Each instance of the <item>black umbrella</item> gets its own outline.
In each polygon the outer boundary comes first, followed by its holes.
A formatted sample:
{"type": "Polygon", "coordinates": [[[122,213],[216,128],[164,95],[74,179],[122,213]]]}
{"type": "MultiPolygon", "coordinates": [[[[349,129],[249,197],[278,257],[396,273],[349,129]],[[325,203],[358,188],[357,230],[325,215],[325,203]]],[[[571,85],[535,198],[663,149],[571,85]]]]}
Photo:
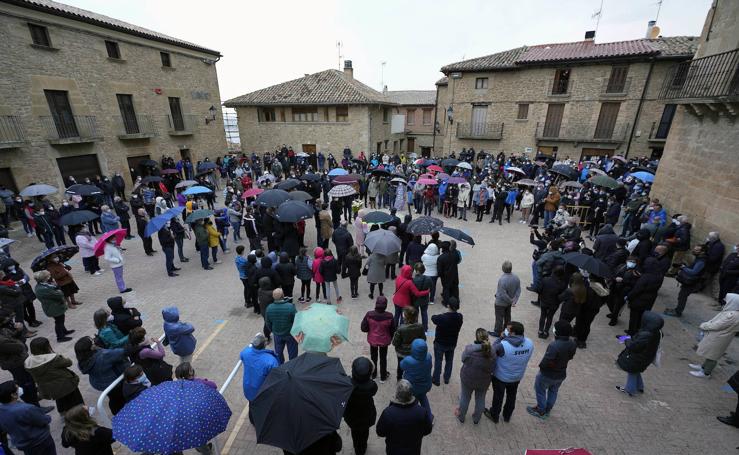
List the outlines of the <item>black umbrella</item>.
{"type": "Polygon", "coordinates": [[[321,438],[337,430],[341,423],[347,402],[353,389],[352,381],[346,374],[339,359],[315,353],[305,353],[270,371],[255,398],[250,403],[250,413],[253,419],[257,437],[257,443],[270,445],[294,453],[299,453],[321,438]]]}
{"type": "Polygon", "coordinates": [[[283,181],[276,184],[275,188],[287,191],[289,191],[296,188],[301,185],[301,181],[294,179],[288,179],[283,181]]]}
{"type": "Polygon", "coordinates": [[[79,252],[79,247],[75,246],[59,246],[44,251],[31,262],[31,269],[35,272],[46,269],[47,261],[50,256],[55,255],[59,257],[61,262],[65,262],[79,252]]]}
{"type": "Polygon", "coordinates": [[[311,173],[307,173],[299,177],[300,180],[311,181],[318,181],[322,178],[319,174],[311,173]]]}
{"type": "Polygon", "coordinates": [[[312,217],[315,212],[314,208],[304,202],[295,200],[290,200],[282,203],[277,209],[275,215],[280,222],[293,223],[312,217]]]}
{"type": "Polygon", "coordinates": [[[154,167],[158,166],[158,163],[155,161],[151,159],[146,159],[138,162],[139,165],[144,166],[154,167]]]}
{"type": "Polygon", "coordinates": [[[458,163],[459,165],[459,160],[452,158],[449,158],[442,160],[441,165],[443,167],[453,167],[457,166],[458,163]]]}
{"type": "Polygon", "coordinates": [[[458,229],[447,227],[441,227],[438,231],[453,238],[457,240],[474,246],[475,242],[473,238],[469,235],[458,229]]]}
{"type": "Polygon", "coordinates": [[[216,169],[217,167],[216,163],[208,161],[206,162],[202,162],[198,165],[197,170],[199,171],[216,169]]]}
{"type": "Polygon", "coordinates": [[[308,201],[314,199],[314,197],[308,193],[304,191],[295,190],[297,191],[292,191],[288,193],[291,200],[300,201],[304,201],[302,202],[308,201]]]}
{"type": "Polygon", "coordinates": [[[60,218],[60,224],[65,225],[79,225],[95,219],[100,216],[93,212],[86,210],[75,210],[71,212],[64,215],[60,218]]]}
{"type": "Polygon", "coordinates": [[[380,177],[386,177],[391,175],[392,174],[388,171],[384,169],[374,169],[369,172],[372,174],[372,175],[380,177]]]}
{"type": "Polygon", "coordinates": [[[374,211],[369,213],[362,217],[362,221],[369,223],[382,224],[387,223],[393,220],[393,217],[387,213],[379,211],[374,211]]]}
{"type": "Polygon", "coordinates": [[[97,186],[85,184],[76,184],[72,185],[65,190],[65,193],[72,195],[87,196],[101,194],[104,192],[99,188],[97,186]]]}
{"type": "Polygon", "coordinates": [[[256,199],[256,203],[262,206],[267,207],[278,207],[284,202],[290,200],[290,196],[286,191],[278,189],[270,189],[260,194],[256,199]]]}
{"type": "Polygon", "coordinates": [[[576,180],[578,176],[578,172],[573,168],[567,165],[561,164],[553,166],[550,172],[564,176],[569,180],[576,180]]]}
{"type": "Polygon", "coordinates": [[[407,227],[406,232],[416,235],[429,235],[434,232],[438,232],[444,225],[443,221],[439,219],[427,216],[421,216],[410,222],[407,227]]]}
{"type": "Polygon", "coordinates": [[[148,176],[143,178],[142,177],[141,183],[146,185],[147,184],[154,182],[162,182],[164,178],[157,176],[148,176]]]}
{"type": "Polygon", "coordinates": [[[564,255],[565,262],[569,263],[589,272],[591,274],[603,278],[610,278],[612,275],[612,270],[608,265],[593,256],[588,255],[578,252],[572,252],[564,255]]]}

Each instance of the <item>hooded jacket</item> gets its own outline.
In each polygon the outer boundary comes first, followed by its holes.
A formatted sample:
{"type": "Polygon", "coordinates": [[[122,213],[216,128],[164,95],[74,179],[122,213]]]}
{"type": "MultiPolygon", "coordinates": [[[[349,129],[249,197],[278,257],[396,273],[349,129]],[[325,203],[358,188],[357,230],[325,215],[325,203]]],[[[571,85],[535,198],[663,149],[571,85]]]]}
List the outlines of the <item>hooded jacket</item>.
{"type": "Polygon", "coordinates": [[[369,427],[375,424],[377,415],[374,399],[375,394],[377,393],[378,387],[374,380],[370,379],[373,369],[373,365],[371,361],[365,357],[357,357],[352,364],[352,382],[354,387],[347,403],[343,418],[350,427],[361,428],[369,427]]]}
{"type": "Polygon", "coordinates": [[[651,309],[656,299],[662,283],[662,278],[659,274],[659,266],[658,261],[651,257],[646,259],[642,267],[641,275],[635,283],[627,295],[629,308],[646,309],[651,309]]]}
{"type": "Polygon", "coordinates": [[[99,349],[94,351],[92,356],[85,361],[78,364],[80,371],[88,376],[91,386],[96,390],[103,391],[121,375],[130,364],[127,356],[123,348],[117,348],[115,349],[99,349]]]}
{"type": "Polygon", "coordinates": [[[97,336],[106,348],[120,348],[125,346],[128,342],[128,335],[124,335],[118,328],[117,326],[109,322],[106,326],[99,330],[97,336]]]}
{"type": "Polygon", "coordinates": [[[439,252],[438,247],[435,243],[430,243],[426,248],[422,257],[421,256],[421,260],[426,270],[424,275],[432,277],[438,276],[437,263],[439,257],[439,252]]]}
{"type": "Polygon", "coordinates": [[[54,285],[50,283],[39,283],[35,288],[35,294],[40,302],[45,315],[51,318],[57,317],[62,315],[66,312],[67,307],[63,292],[54,285]]]}
{"type": "Polygon", "coordinates": [[[337,281],[339,272],[338,267],[338,261],[332,256],[324,256],[319,265],[319,273],[325,282],[331,283],[337,281]]]}
{"type": "Polygon", "coordinates": [[[174,354],[182,357],[191,355],[195,350],[196,344],[196,340],[193,335],[194,329],[193,325],[189,323],[184,323],[179,321],[179,312],[177,307],[167,307],[162,310],[162,316],[164,321],[163,325],[163,329],[171,349],[174,354]]]}
{"type": "Polygon", "coordinates": [[[406,307],[412,304],[414,298],[422,297],[429,294],[429,290],[419,291],[413,281],[412,276],[412,269],[408,264],[401,267],[400,273],[396,279],[396,290],[393,296],[393,303],[400,308],[406,307]]]}
{"type": "Polygon", "coordinates": [[[255,282],[260,283],[263,278],[269,278],[271,285],[271,289],[276,289],[274,288],[280,287],[281,284],[279,276],[272,266],[274,261],[268,257],[262,257],[260,263],[260,267],[256,268],[255,277],[255,282]]]}
{"type": "Polygon", "coordinates": [[[72,361],[56,353],[48,353],[50,354],[31,355],[25,360],[24,365],[27,371],[30,373],[37,385],[40,397],[44,399],[58,399],[66,396],[76,390],[79,383],[79,378],[73,371],[69,369],[72,365],[72,361]]]}
{"type": "Polygon", "coordinates": [[[433,422],[431,414],[427,410],[420,406],[416,399],[409,403],[400,403],[393,401],[383,411],[377,422],[376,432],[379,437],[385,437],[386,455],[417,455],[421,453],[423,437],[430,434],[433,429],[433,422]]]}
{"type": "Polygon", "coordinates": [[[593,245],[594,255],[597,259],[603,260],[615,250],[617,246],[618,236],[614,231],[612,225],[606,224],[600,229],[593,245]]]}
{"type": "Polygon", "coordinates": [[[727,293],[725,299],[726,302],[722,311],[708,321],[700,324],[700,328],[704,333],[704,338],[700,341],[696,353],[710,360],[718,360],[724,353],[731,343],[739,329],[739,294],[733,293],[727,293]]]}
{"type": "Polygon", "coordinates": [[[259,287],[258,292],[258,301],[260,309],[260,313],[263,315],[266,315],[266,311],[269,305],[274,301],[272,296],[274,288],[269,278],[264,276],[259,279],[258,284],[259,287]]]}
{"type": "Polygon", "coordinates": [[[297,272],[295,264],[292,264],[289,260],[289,255],[285,252],[280,253],[279,262],[275,267],[275,271],[279,278],[281,285],[284,289],[290,290],[294,287],[295,277],[297,272]]]}
{"type": "Polygon", "coordinates": [[[461,261],[461,257],[459,251],[455,250],[450,250],[443,253],[438,257],[437,264],[437,272],[441,281],[444,286],[455,286],[459,284],[458,265],[461,261]]]}
{"type": "Polygon", "coordinates": [[[641,327],[638,333],[630,339],[625,340],[625,348],[619,355],[617,361],[618,366],[623,370],[629,373],[640,373],[644,372],[655,357],[661,341],[661,330],[664,324],[663,318],[657,313],[651,311],[647,311],[642,315],[641,322],[641,327]]]}
{"type": "Polygon", "coordinates": [[[361,331],[367,333],[367,339],[370,346],[388,346],[391,342],[396,329],[394,319],[391,313],[386,311],[387,305],[387,299],[383,296],[379,296],[376,301],[374,310],[366,313],[361,323],[361,331]]]}
{"type": "Polygon", "coordinates": [[[539,364],[540,372],[545,377],[552,379],[566,379],[566,370],[568,363],[574,356],[577,349],[575,341],[570,336],[572,331],[569,324],[560,324],[559,321],[555,325],[556,337],[553,342],[549,344],[546,351],[539,364]],[[566,331],[563,326],[571,330],[566,331]]]}
{"type": "Polygon", "coordinates": [[[323,248],[317,246],[314,250],[314,259],[312,265],[312,278],[316,283],[320,284],[325,282],[320,270],[321,264],[323,260],[323,252],[324,254],[323,248]]]}
{"type": "Polygon", "coordinates": [[[250,345],[240,352],[240,358],[244,366],[242,385],[245,398],[250,401],[256,397],[259,389],[269,373],[269,371],[279,365],[279,361],[277,356],[272,349],[257,349],[250,345]]]}
{"type": "Polygon", "coordinates": [[[121,297],[118,296],[107,299],[107,303],[113,316],[113,322],[123,334],[128,335],[131,329],[141,326],[143,322],[140,318],[140,313],[134,308],[125,308],[121,297]]]}
{"type": "Polygon", "coordinates": [[[398,357],[404,357],[410,355],[411,353],[412,342],[417,339],[426,340],[426,335],[423,326],[419,323],[415,323],[411,324],[402,324],[395,332],[393,336],[392,343],[395,348],[398,357]]]}
{"type": "Polygon", "coordinates": [[[428,352],[428,348],[425,340],[420,339],[416,339],[412,342],[410,355],[405,357],[399,364],[403,370],[403,378],[407,380],[411,383],[413,390],[413,394],[418,398],[427,393],[431,388],[431,375],[432,363],[431,356],[428,352]]]}
{"type": "Polygon", "coordinates": [[[461,360],[463,364],[460,371],[460,377],[462,384],[471,389],[487,389],[491,383],[490,378],[495,369],[495,365],[496,357],[493,352],[484,353],[481,344],[474,343],[466,346],[462,354],[461,360]]]}
{"type": "Polygon", "coordinates": [[[498,357],[496,361],[496,366],[494,376],[501,381],[506,382],[516,382],[521,380],[524,375],[527,365],[534,351],[534,346],[531,340],[521,335],[510,335],[502,338],[494,343],[493,348],[498,357]]]}

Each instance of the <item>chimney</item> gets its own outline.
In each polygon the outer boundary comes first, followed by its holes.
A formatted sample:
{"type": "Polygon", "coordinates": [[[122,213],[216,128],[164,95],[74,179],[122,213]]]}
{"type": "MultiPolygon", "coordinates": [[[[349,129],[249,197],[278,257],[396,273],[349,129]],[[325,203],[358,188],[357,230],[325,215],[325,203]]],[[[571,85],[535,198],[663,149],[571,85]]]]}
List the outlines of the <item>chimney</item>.
{"type": "Polygon", "coordinates": [[[344,74],[350,78],[351,79],[353,79],[353,72],[352,61],[350,60],[345,60],[344,63],[344,74]]]}
{"type": "Polygon", "coordinates": [[[589,42],[594,42],[596,31],[592,30],[590,31],[586,31],[585,34],[584,41],[589,42]]]}
{"type": "Polygon", "coordinates": [[[659,37],[660,32],[660,28],[656,25],[656,20],[648,21],[648,25],[645,38],[648,39],[655,39],[659,37]]]}
{"type": "Polygon", "coordinates": [[[383,94],[387,94],[388,90],[388,86],[386,85],[384,85],[383,88],[383,94]]]}

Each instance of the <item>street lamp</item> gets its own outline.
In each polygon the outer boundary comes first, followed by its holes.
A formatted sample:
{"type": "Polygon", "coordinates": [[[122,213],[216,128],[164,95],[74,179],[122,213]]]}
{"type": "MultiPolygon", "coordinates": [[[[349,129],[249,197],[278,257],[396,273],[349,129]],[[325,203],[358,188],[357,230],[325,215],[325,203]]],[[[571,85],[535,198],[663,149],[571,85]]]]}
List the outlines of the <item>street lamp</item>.
{"type": "Polygon", "coordinates": [[[216,120],[216,109],[213,105],[208,109],[209,117],[205,117],[205,121],[206,125],[216,120]]]}

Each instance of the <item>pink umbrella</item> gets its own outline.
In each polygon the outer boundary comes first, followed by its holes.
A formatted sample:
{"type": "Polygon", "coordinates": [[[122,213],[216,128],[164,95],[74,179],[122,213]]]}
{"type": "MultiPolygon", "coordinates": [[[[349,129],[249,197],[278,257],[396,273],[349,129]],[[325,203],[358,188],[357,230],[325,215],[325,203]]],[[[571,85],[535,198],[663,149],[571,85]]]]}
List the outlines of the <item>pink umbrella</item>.
{"type": "Polygon", "coordinates": [[[115,235],[115,242],[116,246],[120,246],[127,233],[126,229],[114,229],[116,230],[109,231],[101,235],[94,246],[94,254],[97,256],[102,256],[104,253],[104,248],[106,241],[115,235]]]}
{"type": "Polygon", "coordinates": [[[433,174],[425,173],[423,174],[422,174],[418,177],[419,179],[428,178],[434,178],[433,174]]]}
{"type": "Polygon", "coordinates": [[[423,158],[421,158],[416,160],[415,159],[414,164],[419,165],[423,164],[425,161],[425,159],[423,158]]]}
{"type": "Polygon", "coordinates": [[[419,184],[426,185],[437,185],[438,183],[436,180],[427,178],[422,178],[424,179],[420,179],[415,183],[419,184]]]}
{"type": "Polygon", "coordinates": [[[264,192],[264,190],[260,188],[252,188],[245,191],[244,192],[241,197],[244,199],[257,196],[262,193],[264,192]]]}
{"type": "Polygon", "coordinates": [[[432,166],[428,166],[427,169],[428,171],[443,172],[443,168],[437,165],[430,165],[432,166]]]}

